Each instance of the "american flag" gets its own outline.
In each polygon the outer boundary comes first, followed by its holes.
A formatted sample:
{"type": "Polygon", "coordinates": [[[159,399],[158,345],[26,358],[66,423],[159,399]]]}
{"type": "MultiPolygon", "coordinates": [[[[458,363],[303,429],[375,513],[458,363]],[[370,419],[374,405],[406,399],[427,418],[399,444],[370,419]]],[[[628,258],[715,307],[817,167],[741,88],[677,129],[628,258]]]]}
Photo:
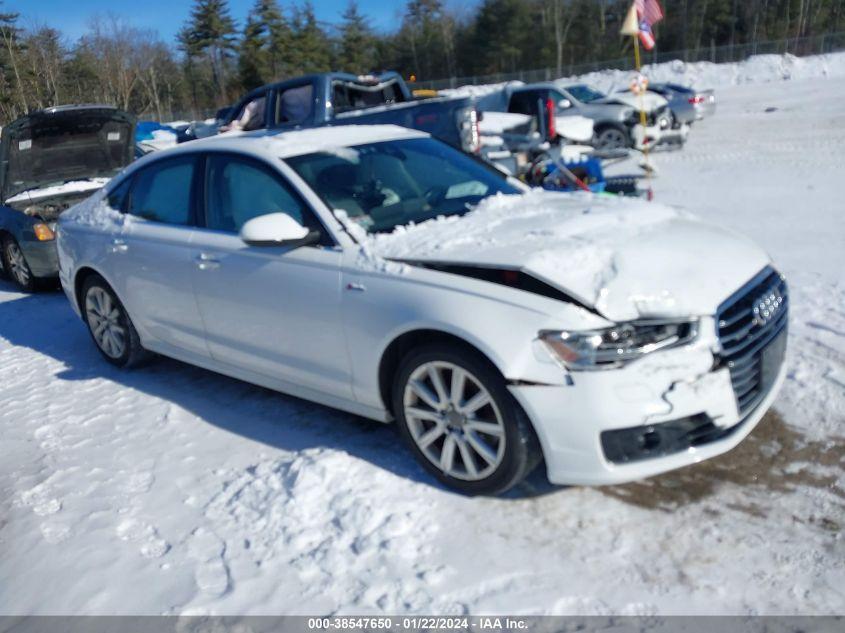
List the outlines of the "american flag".
{"type": "Polygon", "coordinates": [[[639,26],[639,37],[645,49],[650,50],[654,48],[656,42],[652,30],[652,26],[664,18],[664,14],[662,8],[657,0],[634,0],[634,5],[640,21],[639,26]]]}
{"type": "Polygon", "coordinates": [[[650,27],[664,18],[663,10],[658,1],[659,0],[634,0],[634,4],[640,19],[646,21],[650,27]]]}

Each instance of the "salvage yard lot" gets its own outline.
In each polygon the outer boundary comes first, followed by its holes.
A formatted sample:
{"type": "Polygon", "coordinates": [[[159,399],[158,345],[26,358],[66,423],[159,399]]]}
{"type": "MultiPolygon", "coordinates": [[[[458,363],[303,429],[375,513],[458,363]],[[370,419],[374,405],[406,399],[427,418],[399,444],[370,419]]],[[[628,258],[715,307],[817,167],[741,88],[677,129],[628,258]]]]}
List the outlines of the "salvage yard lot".
{"type": "Polygon", "coordinates": [[[763,244],[789,279],[792,296],[788,379],[775,407],[741,446],[718,459],[644,482],[607,488],[553,488],[539,472],[504,499],[466,499],[441,488],[412,461],[393,429],[162,358],[131,373],[104,364],[61,293],[19,294],[0,281],[0,613],[31,613],[491,613],[668,614],[677,613],[821,614],[845,611],[845,305],[845,217],[841,186],[845,165],[845,78],[826,78],[720,88],[718,115],[696,125],[683,152],[657,152],[656,197],[741,231],[763,244]]]}

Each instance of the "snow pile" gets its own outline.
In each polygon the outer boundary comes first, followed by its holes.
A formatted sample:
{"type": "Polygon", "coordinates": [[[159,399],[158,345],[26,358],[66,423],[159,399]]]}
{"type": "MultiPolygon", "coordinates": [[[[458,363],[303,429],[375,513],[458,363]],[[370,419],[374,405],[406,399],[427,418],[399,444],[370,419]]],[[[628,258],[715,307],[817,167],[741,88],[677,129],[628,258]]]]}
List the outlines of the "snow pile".
{"type": "MultiPolygon", "coordinates": [[[[791,80],[845,76],[845,53],[832,53],[818,56],[798,57],[790,54],[780,55],[757,55],[740,62],[716,64],[709,62],[686,63],[680,60],[644,66],[643,73],[653,82],[671,82],[701,89],[720,88],[735,85],[768,83],[791,80]]],[[[606,92],[628,89],[633,71],[605,70],[584,75],[565,78],[561,82],[580,82],[589,83],[606,92]]]]}
{"type": "MultiPolygon", "coordinates": [[[[740,62],[716,64],[709,62],[686,63],[680,60],[645,65],[642,72],[653,82],[672,82],[701,89],[722,88],[735,85],[768,83],[793,79],[803,79],[845,76],[845,52],[804,57],[797,57],[791,54],[777,55],[757,55],[740,62]]],[[[574,83],[588,83],[607,93],[628,89],[634,71],[609,69],[580,75],[575,75],[558,79],[561,84],[574,83]]],[[[493,84],[464,86],[440,91],[444,95],[456,97],[473,96],[479,98],[482,103],[495,101],[495,95],[511,87],[525,85],[520,80],[493,84]]]]}

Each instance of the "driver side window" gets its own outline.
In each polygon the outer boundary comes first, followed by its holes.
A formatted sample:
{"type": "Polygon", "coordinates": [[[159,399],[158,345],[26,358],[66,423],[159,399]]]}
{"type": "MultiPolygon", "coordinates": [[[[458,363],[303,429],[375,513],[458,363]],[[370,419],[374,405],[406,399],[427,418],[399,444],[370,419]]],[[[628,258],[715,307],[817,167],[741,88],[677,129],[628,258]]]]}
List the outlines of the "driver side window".
{"type": "Polygon", "coordinates": [[[317,230],[316,221],[300,199],[270,170],[250,161],[231,155],[210,155],[207,162],[206,175],[206,227],[213,230],[237,233],[249,219],[273,213],[285,213],[302,225],[317,230]]]}

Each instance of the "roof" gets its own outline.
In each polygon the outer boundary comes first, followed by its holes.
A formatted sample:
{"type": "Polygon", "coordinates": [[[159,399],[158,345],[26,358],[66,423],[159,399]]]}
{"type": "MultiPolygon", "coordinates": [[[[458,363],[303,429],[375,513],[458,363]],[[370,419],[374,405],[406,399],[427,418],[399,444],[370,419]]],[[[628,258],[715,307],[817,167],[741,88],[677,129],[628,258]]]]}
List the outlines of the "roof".
{"type": "Polygon", "coordinates": [[[396,140],[429,137],[426,133],[393,125],[346,125],[342,126],[328,126],[287,131],[262,130],[254,132],[230,132],[185,144],[179,147],[186,149],[208,149],[255,150],[282,158],[371,143],[396,140]]]}

